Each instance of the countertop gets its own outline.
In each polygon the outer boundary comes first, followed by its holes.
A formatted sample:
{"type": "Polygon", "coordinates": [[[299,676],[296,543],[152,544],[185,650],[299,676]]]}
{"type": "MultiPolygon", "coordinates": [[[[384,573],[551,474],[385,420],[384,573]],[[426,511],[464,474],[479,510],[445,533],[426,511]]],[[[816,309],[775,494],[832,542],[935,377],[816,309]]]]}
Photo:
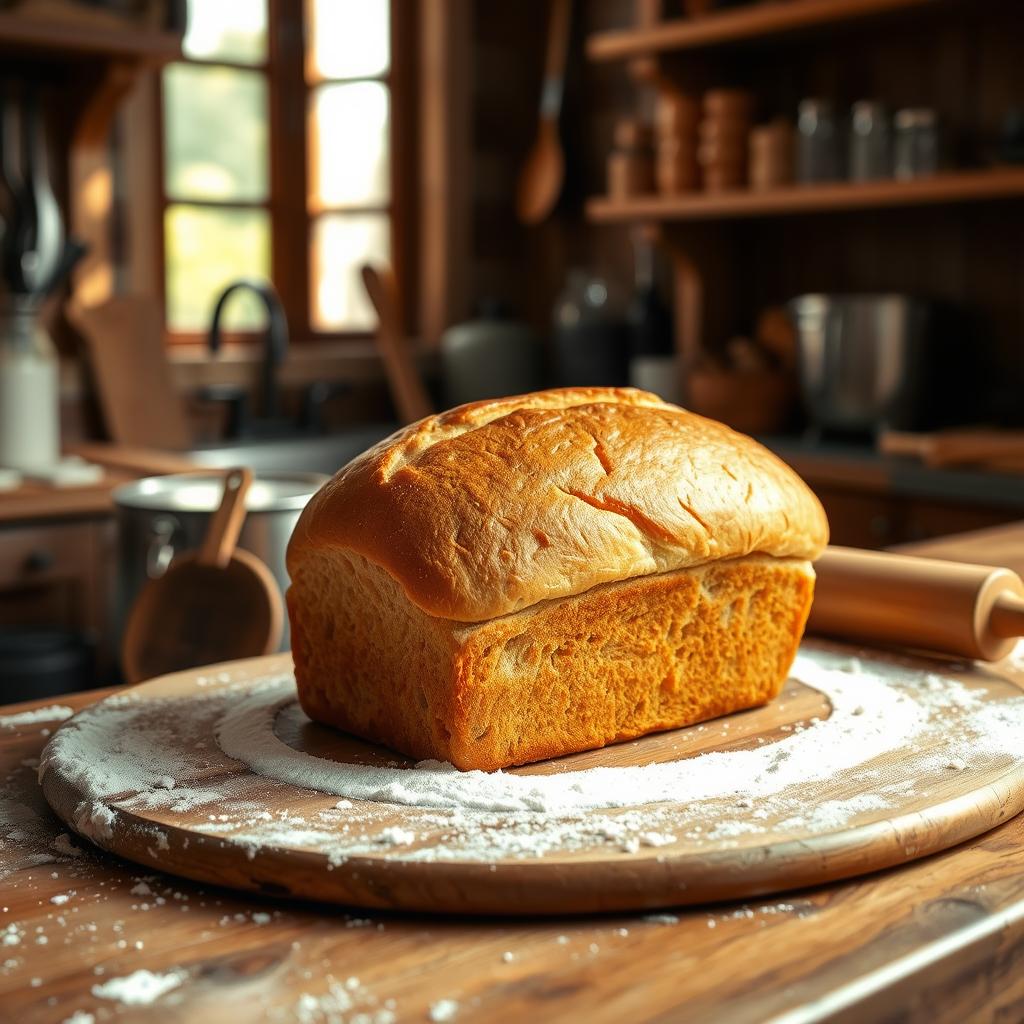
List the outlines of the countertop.
{"type": "Polygon", "coordinates": [[[194,470],[200,468],[186,457],[172,453],[99,443],[83,443],[71,447],[68,451],[102,467],[104,471],[103,479],[91,485],[62,487],[26,482],[14,490],[0,492],[0,525],[22,522],[96,517],[110,514],[113,510],[112,493],[121,484],[145,476],[194,470]]]}
{"type": "MultiPolygon", "coordinates": [[[[5,1019],[24,1021],[257,1021],[332,1021],[383,1024],[394,1021],[765,1021],[958,1021],[1020,1017],[1024,980],[1024,817],[949,852],[869,877],[739,904],[725,904],[651,915],[624,914],[589,918],[476,920],[366,912],[264,900],[145,871],[70,838],[42,801],[33,768],[53,721],[7,722],[0,718],[2,912],[0,916],[0,993],[5,1019]],[[132,976],[135,990],[154,980],[135,972],[152,972],[172,987],[148,1006],[107,998],[132,976]]],[[[930,553],[1024,566],[1024,523],[926,545],[930,553]]],[[[103,694],[95,692],[47,702],[81,708],[103,694]]],[[[1023,658],[1000,666],[1007,676],[1024,686],[1023,658]]],[[[45,702],[0,709],[2,715],[18,714],[45,702]]]]}
{"type": "Polygon", "coordinates": [[[884,454],[867,444],[855,444],[805,437],[776,435],[757,438],[790,465],[814,487],[831,485],[861,491],[892,495],[1024,510],[1024,475],[965,468],[938,468],[926,465],[916,458],[884,454]]]}

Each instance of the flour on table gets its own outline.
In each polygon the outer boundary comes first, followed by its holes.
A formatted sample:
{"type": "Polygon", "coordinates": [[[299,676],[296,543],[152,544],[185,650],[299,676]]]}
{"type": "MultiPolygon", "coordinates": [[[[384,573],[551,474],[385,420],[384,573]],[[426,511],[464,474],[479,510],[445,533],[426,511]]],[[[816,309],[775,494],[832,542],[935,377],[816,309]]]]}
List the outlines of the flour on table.
{"type": "Polygon", "coordinates": [[[455,1020],[459,1010],[459,1004],[456,1000],[445,998],[432,1003],[429,1009],[429,1019],[436,1024],[444,1024],[455,1020]]]}
{"type": "Polygon", "coordinates": [[[64,705],[51,705],[42,708],[10,715],[0,716],[0,728],[14,729],[20,726],[46,722],[63,721],[73,716],[74,712],[72,708],[64,705]]]}
{"type": "Polygon", "coordinates": [[[60,1024],[95,1024],[95,1016],[89,1012],[78,1010],[63,1020],[60,1024]]]}
{"type": "Polygon", "coordinates": [[[180,986],[188,977],[188,973],[181,970],[158,974],[145,970],[138,970],[130,975],[110,979],[102,984],[92,986],[92,994],[99,998],[117,1001],[130,1006],[151,1004],[168,992],[180,986]]]}

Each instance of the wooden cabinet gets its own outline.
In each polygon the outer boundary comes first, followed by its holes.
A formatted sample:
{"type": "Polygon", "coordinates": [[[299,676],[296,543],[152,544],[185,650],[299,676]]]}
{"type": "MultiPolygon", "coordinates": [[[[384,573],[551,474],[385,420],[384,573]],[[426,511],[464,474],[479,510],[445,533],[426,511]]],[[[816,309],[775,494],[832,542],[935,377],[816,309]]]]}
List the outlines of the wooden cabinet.
{"type": "Polygon", "coordinates": [[[85,631],[97,643],[97,672],[99,679],[108,678],[113,667],[116,638],[112,636],[111,618],[114,554],[114,525],[109,516],[90,520],[8,526],[0,529],[0,626],[42,626],[85,631]]]}

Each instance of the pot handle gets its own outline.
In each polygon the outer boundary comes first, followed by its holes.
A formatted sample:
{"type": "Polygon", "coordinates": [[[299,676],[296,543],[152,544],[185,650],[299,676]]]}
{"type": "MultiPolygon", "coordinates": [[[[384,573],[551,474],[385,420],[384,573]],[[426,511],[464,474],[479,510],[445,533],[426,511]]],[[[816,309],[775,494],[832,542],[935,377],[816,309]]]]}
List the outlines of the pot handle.
{"type": "Polygon", "coordinates": [[[151,537],[147,552],[146,563],[146,570],[148,578],[152,580],[158,579],[164,575],[174,556],[174,536],[178,532],[180,525],[173,516],[160,516],[153,520],[151,527],[151,537]]]}

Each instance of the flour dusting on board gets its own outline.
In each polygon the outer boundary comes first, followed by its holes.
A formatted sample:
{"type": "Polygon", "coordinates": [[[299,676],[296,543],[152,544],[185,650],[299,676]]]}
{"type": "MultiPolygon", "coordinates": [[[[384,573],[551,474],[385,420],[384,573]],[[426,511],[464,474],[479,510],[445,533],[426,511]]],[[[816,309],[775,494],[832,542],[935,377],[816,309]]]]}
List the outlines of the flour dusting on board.
{"type": "MultiPolygon", "coordinates": [[[[598,849],[634,856],[666,858],[684,849],[737,847],[753,841],[825,834],[899,806],[900,800],[953,771],[1020,765],[1019,737],[1024,726],[1024,696],[985,699],[984,688],[897,664],[815,651],[798,657],[791,676],[826,695],[833,709],[829,717],[793,727],[774,742],[640,766],[572,769],[549,775],[465,772],[435,761],[408,767],[339,762],[293,749],[276,735],[282,723],[309,725],[298,708],[292,675],[234,679],[226,673],[184,697],[159,699],[120,695],[81,713],[52,738],[40,762],[40,778],[56,766],[84,797],[75,814],[75,829],[103,845],[118,826],[118,811],[153,809],[190,814],[190,832],[239,844],[252,859],[271,846],[318,851],[335,867],[362,855],[397,861],[495,861],[598,849]],[[252,774],[237,772],[239,760],[268,783],[304,789],[302,811],[272,809],[258,798],[252,774]],[[816,802],[808,797],[816,782],[829,785],[829,799],[816,802]],[[886,758],[895,747],[910,752],[905,758],[886,758]]],[[[164,836],[151,853],[170,848],[164,836]]]]}

